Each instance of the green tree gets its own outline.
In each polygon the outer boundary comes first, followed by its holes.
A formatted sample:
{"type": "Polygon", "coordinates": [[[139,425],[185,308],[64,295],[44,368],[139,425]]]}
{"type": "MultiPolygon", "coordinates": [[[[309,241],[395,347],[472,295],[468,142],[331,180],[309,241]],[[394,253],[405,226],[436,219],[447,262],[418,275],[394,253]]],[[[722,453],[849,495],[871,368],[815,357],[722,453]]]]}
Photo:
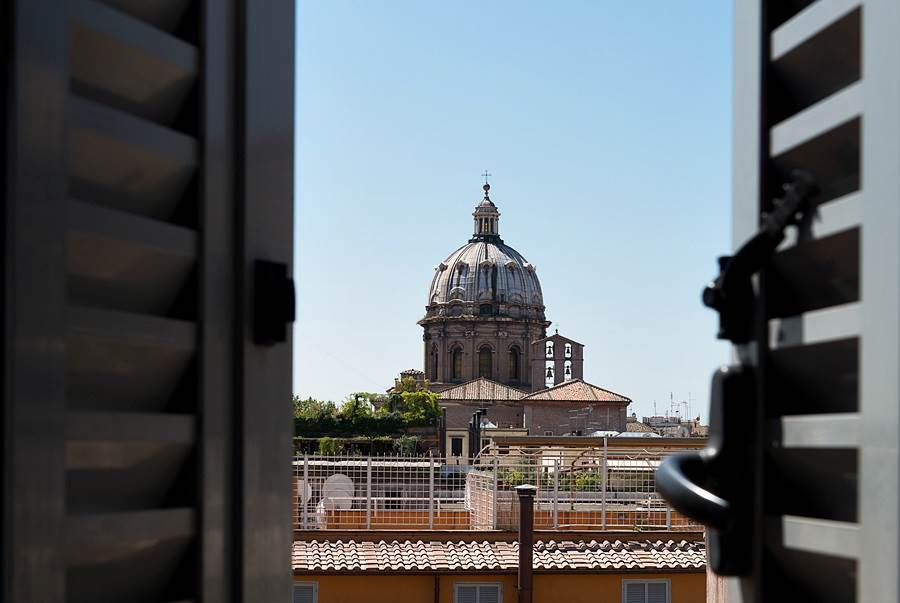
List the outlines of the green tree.
{"type": "Polygon", "coordinates": [[[424,390],[420,390],[413,392],[404,392],[400,394],[402,399],[402,415],[405,422],[411,426],[434,425],[441,413],[438,401],[438,394],[424,390]]]}

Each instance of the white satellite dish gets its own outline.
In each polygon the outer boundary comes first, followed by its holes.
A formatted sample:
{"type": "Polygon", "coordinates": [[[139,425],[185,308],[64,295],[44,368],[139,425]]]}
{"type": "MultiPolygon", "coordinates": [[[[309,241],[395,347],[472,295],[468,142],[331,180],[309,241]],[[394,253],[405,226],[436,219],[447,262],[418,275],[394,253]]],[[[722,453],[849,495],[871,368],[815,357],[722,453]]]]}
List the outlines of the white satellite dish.
{"type": "Polygon", "coordinates": [[[312,493],[312,489],[309,483],[302,479],[297,479],[297,495],[301,505],[304,505],[308,503],[311,497],[312,493]]]}
{"type": "Polygon", "coordinates": [[[329,499],[334,505],[334,510],[348,510],[352,508],[353,503],[352,498],[354,495],[355,490],[353,482],[349,477],[343,474],[334,474],[325,480],[322,490],[323,499],[329,499]]]}

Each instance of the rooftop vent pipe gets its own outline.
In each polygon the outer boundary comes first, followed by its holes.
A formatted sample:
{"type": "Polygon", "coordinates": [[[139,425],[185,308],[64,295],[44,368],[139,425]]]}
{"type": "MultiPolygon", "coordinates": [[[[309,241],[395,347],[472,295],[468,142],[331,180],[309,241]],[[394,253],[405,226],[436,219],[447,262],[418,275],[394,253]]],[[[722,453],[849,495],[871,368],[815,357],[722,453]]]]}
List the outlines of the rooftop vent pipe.
{"type": "Polygon", "coordinates": [[[526,485],[516,486],[519,502],[519,524],[518,573],[518,603],[532,603],[533,569],[533,508],[534,496],[537,489],[534,485],[526,485]]]}

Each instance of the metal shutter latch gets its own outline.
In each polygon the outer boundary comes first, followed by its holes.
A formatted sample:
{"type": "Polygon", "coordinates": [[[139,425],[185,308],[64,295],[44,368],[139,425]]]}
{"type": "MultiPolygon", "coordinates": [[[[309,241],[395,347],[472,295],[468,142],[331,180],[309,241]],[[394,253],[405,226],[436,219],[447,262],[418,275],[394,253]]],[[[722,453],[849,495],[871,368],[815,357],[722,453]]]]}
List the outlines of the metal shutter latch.
{"type": "MultiPolygon", "coordinates": [[[[731,576],[747,575],[751,568],[750,541],[753,537],[753,449],[757,399],[755,370],[752,366],[736,365],[719,369],[712,378],[710,418],[710,436],[707,447],[701,451],[674,455],[664,460],[656,473],[656,488],[677,510],[709,527],[709,561],[711,569],[720,575],[731,576]]],[[[734,256],[719,259],[721,275],[703,291],[703,303],[719,312],[720,322],[718,337],[736,344],[746,344],[752,340],[754,317],[758,306],[752,278],[768,261],[783,239],[786,226],[798,224],[810,207],[810,200],[818,191],[811,175],[795,170],[791,183],[785,185],[783,198],[774,200],[772,211],[765,216],[759,232],[741,247],[734,256]]]]}
{"type": "Polygon", "coordinates": [[[289,277],[287,264],[258,259],[254,263],[254,308],[253,337],[255,345],[270,346],[287,340],[287,326],[295,320],[295,292],[293,280],[289,277]]]}

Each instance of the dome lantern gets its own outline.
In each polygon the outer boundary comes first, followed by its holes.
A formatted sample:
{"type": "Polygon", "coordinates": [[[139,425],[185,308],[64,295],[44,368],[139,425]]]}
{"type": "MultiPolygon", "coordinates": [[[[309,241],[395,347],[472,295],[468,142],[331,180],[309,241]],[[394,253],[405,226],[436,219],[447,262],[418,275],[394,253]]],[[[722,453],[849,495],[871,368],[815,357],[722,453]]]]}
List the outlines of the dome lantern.
{"type": "Polygon", "coordinates": [[[471,241],[482,241],[489,240],[500,241],[499,234],[499,220],[500,214],[496,206],[489,197],[490,185],[487,181],[489,175],[486,171],[483,175],[486,179],[483,186],[484,194],[484,199],[477,205],[473,214],[474,220],[474,233],[471,241]]]}

